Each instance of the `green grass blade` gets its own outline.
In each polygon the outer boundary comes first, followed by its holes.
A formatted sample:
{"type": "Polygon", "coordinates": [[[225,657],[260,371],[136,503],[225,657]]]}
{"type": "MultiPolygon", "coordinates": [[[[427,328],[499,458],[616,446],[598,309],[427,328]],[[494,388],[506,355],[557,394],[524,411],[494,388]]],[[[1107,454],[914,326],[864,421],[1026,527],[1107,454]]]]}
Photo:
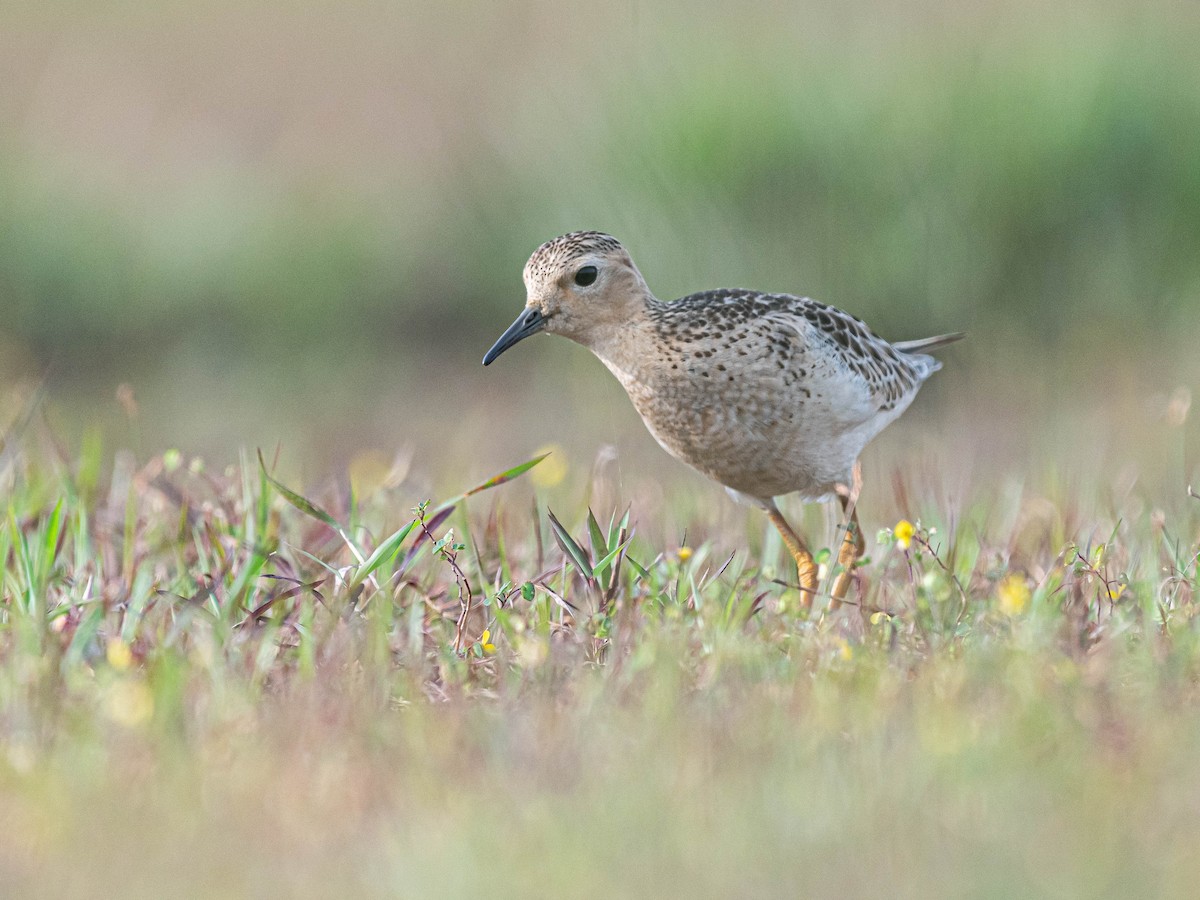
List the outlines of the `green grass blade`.
{"type": "Polygon", "coordinates": [[[59,497],[46,524],[42,542],[41,552],[42,574],[43,578],[48,577],[60,551],[60,541],[62,537],[65,519],[64,510],[64,499],[59,497]]]}
{"type": "Polygon", "coordinates": [[[89,645],[95,636],[104,618],[105,611],[101,603],[95,603],[77,626],[61,662],[63,672],[72,670],[82,661],[89,645]]]}
{"type": "Polygon", "coordinates": [[[649,576],[649,570],[643,566],[630,556],[626,555],[623,559],[636,571],[639,579],[647,579],[649,576]]]}
{"type": "Polygon", "coordinates": [[[586,552],[571,536],[551,510],[547,509],[547,514],[556,540],[565,553],[588,579],[594,577],[594,572],[586,552]]]}
{"type": "Polygon", "coordinates": [[[456,505],[466,498],[506,483],[513,480],[531,469],[551,454],[547,453],[527,461],[505,471],[440,504],[434,511],[439,512],[446,507],[456,505]]]}
{"type": "MultiPolygon", "coordinates": [[[[609,546],[591,508],[589,506],[587,517],[587,526],[592,548],[592,557],[599,558],[607,556],[609,551],[609,546]]],[[[594,568],[600,568],[599,564],[594,568]]]]}
{"type": "Polygon", "coordinates": [[[342,533],[343,529],[340,523],[330,514],[298,493],[287,487],[270,475],[267,471],[261,449],[258,449],[258,460],[264,479],[288,502],[300,511],[342,533]]]}
{"type": "Polygon", "coordinates": [[[624,549],[628,546],[630,539],[626,539],[625,541],[616,546],[593,566],[593,571],[597,573],[603,572],[624,549]]]}
{"type": "Polygon", "coordinates": [[[382,565],[384,561],[395,556],[405,540],[417,525],[418,521],[414,519],[396,531],[377,547],[355,573],[350,582],[349,586],[352,590],[364,581],[382,565]]]}
{"type": "Polygon", "coordinates": [[[259,465],[263,475],[269,484],[285,498],[289,503],[302,512],[334,529],[350,549],[355,558],[360,565],[365,561],[361,551],[340,523],[330,514],[298,493],[288,488],[270,475],[267,471],[261,449],[258,452],[259,465]]]}

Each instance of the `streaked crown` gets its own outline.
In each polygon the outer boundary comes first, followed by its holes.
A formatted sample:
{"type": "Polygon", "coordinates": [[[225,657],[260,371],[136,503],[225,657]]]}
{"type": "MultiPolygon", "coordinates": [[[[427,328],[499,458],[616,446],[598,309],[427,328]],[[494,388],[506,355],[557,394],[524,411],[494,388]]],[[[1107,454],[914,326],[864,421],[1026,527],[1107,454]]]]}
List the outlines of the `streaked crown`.
{"type": "Polygon", "coordinates": [[[541,245],[530,257],[524,268],[524,279],[527,284],[540,281],[554,276],[575,261],[594,255],[626,254],[618,240],[610,235],[595,231],[577,231],[554,238],[541,245]]]}

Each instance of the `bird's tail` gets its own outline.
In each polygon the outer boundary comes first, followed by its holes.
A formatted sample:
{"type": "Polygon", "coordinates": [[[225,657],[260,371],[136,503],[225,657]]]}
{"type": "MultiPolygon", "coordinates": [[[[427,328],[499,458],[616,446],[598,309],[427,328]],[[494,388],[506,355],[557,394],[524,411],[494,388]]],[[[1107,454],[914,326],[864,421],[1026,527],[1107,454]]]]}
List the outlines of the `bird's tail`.
{"type": "Polygon", "coordinates": [[[964,332],[957,332],[923,339],[894,343],[893,348],[908,353],[921,353],[937,349],[965,338],[968,334],[964,332]]]}

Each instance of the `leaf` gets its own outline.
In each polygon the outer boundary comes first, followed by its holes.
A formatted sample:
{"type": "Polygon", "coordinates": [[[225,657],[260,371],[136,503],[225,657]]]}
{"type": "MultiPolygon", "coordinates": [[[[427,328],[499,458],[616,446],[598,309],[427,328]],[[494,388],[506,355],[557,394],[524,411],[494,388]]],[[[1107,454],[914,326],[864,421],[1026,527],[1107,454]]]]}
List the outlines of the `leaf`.
{"type": "Polygon", "coordinates": [[[267,471],[261,449],[257,450],[261,471],[267,482],[291,504],[302,512],[326,524],[340,533],[344,532],[341,524],[331,515],[301,495],[293,491],[271,476],[267,471]]]}
{"type": "Polygon", "coordinates": [[[48,575],[61,549],[64,521],[64,499],[60,497],[54,507],[46,526],[42,544],[42,566],[44,575],[48,575]]]}
{"type": "Polygon", "coordinates": [[[649,575],[649,570],[631,557],[627,555],[622,558],[623,560],[631,565],[635,570],[637,572],[640,579],[646,579],[649,575]]]}
{"type": "Polygon", "coordinates": [[[420,532],[414,544],[397,570],[397,575],[406,571],[415,559],[423,544],[429,537],[453,512],[455,507],[451,506],[437,511],[432,518],[425,522],[424,528],[420,532]]]}
{"type": "Polygon", "coordinates": [[[578,607],[568,601],[560,594],[547,585],[543,583],[539,585],[543,591],[555,601],[566,612],[573,614],[578,612],[578,607]]]}
{"type": "Polygon", "coordinates": [[[332,574],[336,580],[341,579],[341,570],[327,563],[311,553],[298,546],[289,544],[288,546],[296,553],[305,557],[322,567],[332,574]]]}
{"type": "Polygon", "coordinates": [[[360,565],[364,563],[364,558],[361,552],[342,526],[334,517],[298,493],[288,488],[269,474],[260,448],[257,452],[261,470],[264,477],[289,503],[302,512],[322,522],[330,527],[339,535],[349,548],[360,565]]]}
{"type": "Polygon", "coordinates": [[[594,578],[594,573],[587,554],[571,536],[550,509],[547,510],[548,517],[557,542],[566,554],[587,578],[594,578]]]}
{"type": "Polygon", "coordinates": [[[231,616],[235,609],[243,608],[245,601],[243,595],[253,593],[254,586],[258,581],[258,577],[267,561],[267,555],[260,552],[254,552],[241,568],[228,592],[229,602],[222,607],[224,613],[231,616]]]}
{"type": "Polygon", "coordinates": [[[385,560],[395,555],[404,541],[417,525],[419,520],[413,519],[390,536],[375,549],[355,573],[350,582],[351,590],[362,582],[382,565],[385,560]]]}
{"type": "MultiPolygon", "coordinates": [[[[280,593],[274,594],[257,607],[248,613],[246,618],[238,625],[245,625],[249,623],[255,623],[259,617],[265,614],[273,606],[277,603],[300,595],[308,591],[316,593],[316,589],[324,583],[325,579],[320,579],[306,584],[297,584],[280,593]]],[[[260,575],[260,578],[269,578],[274,577],[269,575],[260,575]]]]}
{"type": "Polygon", "coordinates": [[[96,604],[77,625],[68,648],[63,658],[62,669],[65,672],[77,666],[83,659],[90,643],[96,634],[104,617],[104,611],[103,604],[96,604]]]}
{"type": "Polygon", "coordinates": [[[619,585],[621,567],[628,544],[632,540],[632,536],[623,523],[621,529],[614,541],[616,545],[614,552],[616,558],[612,565],[607,588],[605,592],[605,599],[607,603],[612,600],[619,585]]]}
{"type": "Polygon", "coordinates": [[[594,571],[598,572],[604,570],[617,557],[619,553],[627,547],[631,539],[629,538],[615,547],[603,558],[596,563],[593,567],[594,571]]]}
{"type": "MultiPolygon", "coordinates": [[[[592,550],[592,556],[598,558],[608,556],[609,548],[603,533],[590,507],[588,508],[587,523],[592,550]]],[[[595,568],[601,568],[600,564],[596,564],[595,568]]]]}
{"type": "Polygon", "coordinates": [[[615,511],[610,521],[607,538],[607,543],[610,548],[620,541],[620,534],[628,532],[628,528],[631,508],[627,507],[619,522],[616,519],[615,511]]]}
{"type": "MultiPolygon", "coordinates": [[[[362,584],[389,558],[397,553],[405,540],[420,522],[416,518],[395,532],[366,557],[350,537],[343,526],[329,513],[272,477],[267,471],[262,451],[258,449],[258,458],[263,478],[295,508],[332,528],[351,550],[359,565],[346,585],[351,590],[362,584]]],[[[550,455],[544,454],[505,471],[447,501],[438,506],[399,567],[397,574],[407,571],[427,536],[426,532],[433,532],[451,515],[458,503],[465,498],[513,480],[526,472],[550,455]]]]}
{"type": "Polygon", "coordinates": [[[434,511],[439,512],[446,507],[456,505],[464,499],[508,482],[518,477],[531,469],[551,454],[547,453],[534,458],[507,470],[466,491],[444,502],[434,511]]]}

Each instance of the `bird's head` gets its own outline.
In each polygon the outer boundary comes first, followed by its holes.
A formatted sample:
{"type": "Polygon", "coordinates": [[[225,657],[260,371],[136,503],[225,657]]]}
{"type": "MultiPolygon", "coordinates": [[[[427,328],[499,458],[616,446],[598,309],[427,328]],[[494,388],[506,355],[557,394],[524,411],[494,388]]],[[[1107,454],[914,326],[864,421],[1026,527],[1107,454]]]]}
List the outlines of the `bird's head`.
{"type": "Polygon", "coordinates": [[[619,241],[609,235],[592,231],[582,231],[564,235],[547,242],[534,252],[525,266],[523,274],[527,295],[525,310],[497,341],[484,357],[483,364],[488,365],[504,351],[524,338],[541,331],[562,335],[589,346],[629,321],[652,297],[640,273],[619,241]]]}

